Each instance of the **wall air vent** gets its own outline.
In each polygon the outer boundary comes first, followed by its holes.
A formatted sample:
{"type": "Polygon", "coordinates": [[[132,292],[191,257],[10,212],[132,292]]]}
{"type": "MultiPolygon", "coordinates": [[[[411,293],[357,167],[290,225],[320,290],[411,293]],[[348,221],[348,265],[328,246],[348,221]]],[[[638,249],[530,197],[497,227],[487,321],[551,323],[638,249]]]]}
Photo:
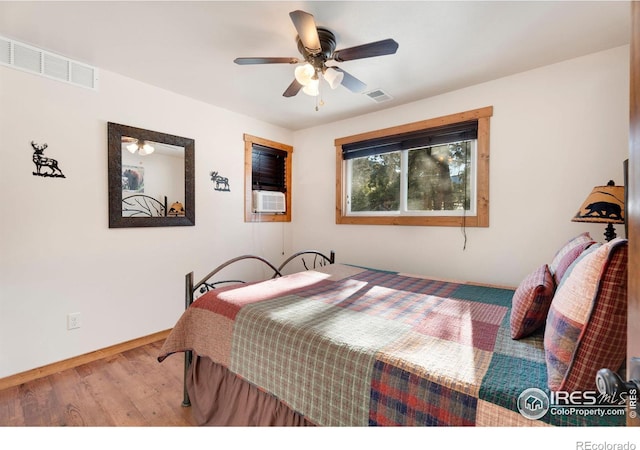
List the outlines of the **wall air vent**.
{"type": "Polygon", "coordinates": [[[0,64],[7,65],[10,63],[11,49],[11,42],[5,39],[0,37],[0,64]]]}
{"type": "Polygon", "coordinates": [[[95,90],[97,89],[98,73],[97,68],[70,59],[47,51],[0,36],[0,64],[9,67],[41,75],[48,78],[95,90]]]}
{"type": "Polygon", "coordinates": [[[364,94],[376,102],[379,103],[385,102],[390,100],[394,97],[392,97],[381,89],[377,89],[364,93],[364,94]]]}

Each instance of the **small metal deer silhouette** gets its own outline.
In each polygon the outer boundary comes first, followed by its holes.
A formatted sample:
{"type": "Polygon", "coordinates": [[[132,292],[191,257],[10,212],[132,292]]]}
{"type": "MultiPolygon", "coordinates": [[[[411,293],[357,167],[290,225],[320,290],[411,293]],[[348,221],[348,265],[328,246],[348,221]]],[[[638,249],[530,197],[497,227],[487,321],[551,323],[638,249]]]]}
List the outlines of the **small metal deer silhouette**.
{"type": "Polygon", "coordinates": [[[34,150],[33,157],[33,161],[36,166],[36,171],[32,174],[36,176],[53,177],[59,177],[66,178],[58,166],[58,161],[52,158],[44,157],[43,152],[49,146],[45,143],[42,145],[37,144],[35,141],[31,141],[31,145],[34,150]],[[43,167],[49,168],[51,172],[42,172],[43,167]]]}
{"type": "Polygon", "coordinates": [[[215,187],[214,189],[218,191],[230,191],[229,182],[228,178],[220,176],[219,176],[217,170],[216,172],[212,172],[210,173],[211,177],[211,180],[215,182],[215,187]]]}

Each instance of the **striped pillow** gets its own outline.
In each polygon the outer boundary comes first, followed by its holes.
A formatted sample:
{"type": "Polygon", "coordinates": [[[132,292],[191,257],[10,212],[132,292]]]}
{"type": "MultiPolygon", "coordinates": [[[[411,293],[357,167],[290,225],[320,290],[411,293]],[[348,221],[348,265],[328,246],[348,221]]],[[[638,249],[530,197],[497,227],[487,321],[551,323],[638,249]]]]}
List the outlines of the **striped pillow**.
{"type": "Polygon", "coordinates": [[[544,344],[548,378],[548,386],[551,390],[574,391],[595,390],[595,374],[601,367],[617,371],[625,360],[626,350],[627,293],[627,261],[628,247],[626,239],[617,238],[596,248],[578,260],[568,273],[557,290],[549,311],[544,337],[544,344]]]}
{"type": "Polygon", "coordinates": [[[568,268],[582,255],[585,250],[591,249],[596,242],[594,240],[589,242],[583,242],[579,243],[569,250],[559,261],[555,271],[553,274],[553,278],[557,286],[559,286],[568,268]]]}
{"type": "Polygon", "coordinates": [[[554,293],[555,287],[554,281],[547,264],[544,264],[526,277],[522,281],[514,293],[512,300],[512,306],[510,320],[510,331],[512,339],[518,339],[526,337],[538,329],[545,323],[554,293]]]}
{"type": "Polygon", "coordinates": [[[588,232],[584,232],[565,243],[556,253],[549,266],[550,271],[554,278],[556,285],[558,285],[564,273],[571,264],[586,248],[595,243],[588,232]]]}

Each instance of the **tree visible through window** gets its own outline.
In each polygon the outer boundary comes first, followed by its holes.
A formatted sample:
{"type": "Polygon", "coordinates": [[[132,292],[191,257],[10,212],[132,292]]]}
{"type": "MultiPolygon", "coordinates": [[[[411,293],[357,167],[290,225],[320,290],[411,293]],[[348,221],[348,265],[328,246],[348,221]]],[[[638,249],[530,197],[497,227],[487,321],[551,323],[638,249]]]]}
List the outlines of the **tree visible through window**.
{"type": "Polygon", "coordinates": [[[492,107],[481,109],[336,140],[337,184],[336,200],[337,204],[337,223],[428,225],[444,225],[488,226],[488,186],[489,118],[492,113],[492,107]]]}
{"type": "Polygon", "coordinates": [[[400,152],[375,155],[354,159],[351,165],[351,187],[349,196],[350,212],[383,211],[397,211],[400,206],[400,152]]]}
{"type": "Polygon", "coordinates": [[[469,211],[471,207],[471,199],[475,193],[471,188],[472,181],[471,177],[473,170],[471,162],[472,151],[476,141],[463,141],[437,146],[408,150],[408,178],[407,211],[469,211]]]}

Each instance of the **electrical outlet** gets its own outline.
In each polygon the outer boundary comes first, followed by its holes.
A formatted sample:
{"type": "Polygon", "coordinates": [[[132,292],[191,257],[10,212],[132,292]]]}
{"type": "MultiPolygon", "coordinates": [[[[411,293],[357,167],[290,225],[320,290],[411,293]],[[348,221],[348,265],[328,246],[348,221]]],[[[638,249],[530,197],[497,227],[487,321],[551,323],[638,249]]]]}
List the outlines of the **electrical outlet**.
{"type": "Polygon", "coordinates": [[[80,328],[81,324],[81,314],[79,313],[71,313],[67,315],[67,329],[70,330],[80,328]]]}

